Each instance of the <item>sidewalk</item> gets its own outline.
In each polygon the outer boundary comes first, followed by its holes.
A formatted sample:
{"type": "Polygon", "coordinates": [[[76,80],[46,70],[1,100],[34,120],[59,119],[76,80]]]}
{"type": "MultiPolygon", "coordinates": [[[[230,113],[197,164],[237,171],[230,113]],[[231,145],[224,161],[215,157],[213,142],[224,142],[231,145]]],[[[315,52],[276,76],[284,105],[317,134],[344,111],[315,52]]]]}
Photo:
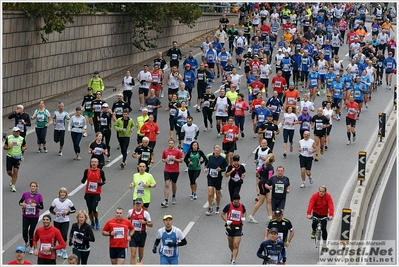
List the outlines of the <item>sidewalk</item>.
{"type": "MultiPolygon", "coordinates": [[[[143,68],[143,64],[148,64],[151,71],[153,64],[153,60],[157,57],[154,53],[154,57],[146,61],[134,64],[121,71],[104,78],[103,79],[105,85],[105,89],[103,92],[103,99],[107,100],[113,97],[116,97],[117,93],[122,91],[122,87],[121,82],[127,70],[131,70],[131,76],[135,79],[136,85],[133,90],[138,90],[136,77],[143,68]]],[[[58,102],[64,102],[64,110],[70,114],[74,114],[76,106],[80,106],[83,98],[87,93],[87,85],[71,90],[56,97],[48,98],[44,98],[46,110],[47,108],[53,116],[54,111],[58,109],[58,102]]],[[[200,52],[200,46],[207,36],[213,35],[214,31],[212,31],[198,37],[190,41],[179,46],[182,52],[183,56],[182,60],[180,62],[180,70],[182,70],[181,66],[186,55],[187,57],[189,51],[193,51],[194,56],[200,52]]],[[[4,114],[2,124],[2,135],[10,135],[14,126],[14,119],[9,120],[8,117],[11,114],[4,114]]],[[[35,105],[24,107],[24,111],[31,116],[38,107],[38,103],[35,105]]],[[[32,121],[32,125],[28,130],[28,134],[34,131],[35,121],[32,121]]],[[[138,95],[135,91],[132,99],[132,103],[137,103],[136,99],[138,95]]],[[[163,51],[163,56],[169,66],[169,60],[166,56],[166,51],[163,51]]],[[[169,73],[169,68],[168,68],[165,73],[169,73]]],[[[166,85],[163,89],[167,91],[166,85]]],[[[91,77],[87,77],[88,82],[91,77]]]]}

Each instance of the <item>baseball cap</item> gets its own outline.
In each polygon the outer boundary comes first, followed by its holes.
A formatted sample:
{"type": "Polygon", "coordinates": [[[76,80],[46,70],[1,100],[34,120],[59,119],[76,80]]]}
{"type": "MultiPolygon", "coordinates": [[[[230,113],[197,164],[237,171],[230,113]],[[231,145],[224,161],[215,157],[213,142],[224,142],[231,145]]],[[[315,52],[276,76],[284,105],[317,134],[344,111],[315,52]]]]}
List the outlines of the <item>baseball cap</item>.
{"type": "Polygon", "coordinates": [[[306,106],[301,109],[304,111],[308,111],[308,106],[307,108],[306,106]]]}
{"type": "Polygon", "coordinates": [[[17,105],[17,109],[18,108],[24,109],[23,105],[17,105]]]}
{"type": "Polygon", "coordinates": [[[273,114],[271,113],[269,113],[267,117],[270,117],[268,116],[273,117],[273,114]]]}
{"type": "Polygon", "coordinates": [[[104,107],[108,107],[110,106],[106,103],[105,103],[101,106],[104,107]]]}
{"type": "Polygon", "coordinates": [[[274,227],[270,229],[269,232],[270,233],[274,232],[277,233],[278,233],[278,229],[274,227]]]}
{"type": "Polygon", "coordinates": [[[88,90],[92,90],[92,87],[88,87],[88,90]]]}
{"type": "Polygon", "coordinates": [[[278,52],[282,52],[282,49],[278,49],[278,52]]]}
{"type": "Polygon", "coordinates": [[[143,108],[142,111],[148,112],[148,109],[147,108],[143,108]]]}
{"type": "Polygon", "coordinates": [[[233,82],[232,84],[231,82],[230,87],[232,87],[236,88],[236,86],[233,82]]]}
{"type": "Polygon", "coordinates": [[[387,54],[391,55],[394,53],[390,52],[387,54]]]}
{"type": "Polygon", "coordinates": [[[139,203],[139,204],[143,203],[143,199],[141,198],[136,198],[135,201],[135,203],[139,203]]]}
{"type": "Polygon", "coordinates": [[[164,215],[163,220],[169,219],[167,218],[173,219],[172,215],[164,215]]]}
{"type": "Polygon", "coordinates": [[[204,67],[208,67],[208,64],[204,64],[204,67]]]}
{"type": "Polygon", "coordinates": [[[252,52],[252,49],[250,48],[248,48],[248,52],[252,52]]]}
{"type": "Polygon", "coordinates": [[[283,215],[282,214],[282,213],[281,209],[276,209],[275,214],[277,216],[283,215]]]}
{"type": "Polygon", "coordinates": [[[206,89],[211,88],[211,86],[212,85],[208,84],[206,85],[206,89]]]}
{"type": "Polygon", "coordinates": [[[290,85],[295,85],[295,83],[291,81],[289,84],[290,85]]]}
{"type": "Polygon", "coordinates": [[[77,106],[75,110],[81,110],[81,107],[78,106],[78,108],[77,106]]]}
{"type": "Polygon", "coordinates": [[[26,252],[25,247],[21,246],[17,246],[15,250],[16,252],[20,251],[24,253],[26,252]]]}
{"type": "Polygon", "coordinates": [[[94,74],[99,74],[99,71],[94,71],[94,74]]]}
{"type": "Polygon", "coordinates": [[[191,65],[187,63],[185,66],[186,67],[191,67],[191,65]]]}
{"type": "Polygon", "coordinates": [[[122,94],[121,92],[116,95],[118,96],[123,96],[123,92],[122,94]]]}
{"type": "Polygon", "coordinates": [[[16,127],[13,127],[12,131],[14,132],[15,131],[20,131],[20,128],[16,127]]]}
{"type": "Polygon", "coordinates": [[[257,53],[256,55],[255,53],[254,57],[258,57],[257,53]]]}

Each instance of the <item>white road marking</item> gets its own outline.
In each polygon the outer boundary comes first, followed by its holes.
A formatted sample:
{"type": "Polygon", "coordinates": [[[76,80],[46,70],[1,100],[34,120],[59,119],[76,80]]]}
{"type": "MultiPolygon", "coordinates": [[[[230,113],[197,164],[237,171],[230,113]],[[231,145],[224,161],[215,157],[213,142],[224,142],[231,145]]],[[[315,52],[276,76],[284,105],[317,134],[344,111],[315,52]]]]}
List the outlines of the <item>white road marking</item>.
{"type": "MultiPolygon", "coordinates": [[[[117,162],[124,156],[122,155],[120,155],[117,157],[109,163],[106,165],[104,166],[106,167],[110,167],[117,162]]],[[[128,150],[127,153],[128,155],[130,152],[130,150],[128,150]]]]}
{"type": "Polygon", "coordinates": [[[195,223],[196,222],[190,222],[186,227],[183,232],[183,236],[186,237],[188,233],[191,229],[195,223]]]}

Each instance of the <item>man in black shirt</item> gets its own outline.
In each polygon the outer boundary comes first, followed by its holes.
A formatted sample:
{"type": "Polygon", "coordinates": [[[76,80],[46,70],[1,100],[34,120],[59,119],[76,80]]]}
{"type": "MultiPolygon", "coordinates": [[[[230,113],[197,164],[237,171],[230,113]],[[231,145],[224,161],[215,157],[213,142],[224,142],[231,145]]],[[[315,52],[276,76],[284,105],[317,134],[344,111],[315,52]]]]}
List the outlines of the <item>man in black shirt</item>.
{"type": "Polygon", "coordinates": [[[226,31],[226,28],[229,23],[229,19],[226,17],[226,13],[222,13],[222,18],[220,18],[219,22],[221,23],[219,24],[223,26],[223,30],[226,31]]]}
{"type": "Polygon", "coordinates": [[[278,166],[277,169],[277,175],[272,176],[267,182],[265,186],[267,189],[271,190],[272,194],[272,204],[273,218],[277,218],[275,213],[277,209],[284,210],[285,206],[286,199],[286,195],[290,192],[290,182],[288,177],[284,176],[284,167],[282,166],[278,166]]]}
{"type": "Polygon", "coordinates": [[[150,172],[150,167],[154,162],[154,154],[153,150],[154,149],[147,145],[149,145],[149,138],[147,137],[143,137],[141,146],[137,146],[135,150],[132,154],[132,157],[138,159],[137,169],[139,169],[138,166],[141,163],[145,163],[147,167],[146,172],[150,172]]]}
{"type": "Polygon", "coordinates": [[[231,28],[227,31],[227,34],[229,38],[229,52],[231,55],[232,56],[234,51],[234,47],[233,43],[236,36],[238,36],[238,31],[235,27],[235,24],[232,24],[231,28]]]}
{"type": "Polygon", "coordinates": [[[328,127],[330,127],[329,119],[324,116],[323,113],[323,108],[319,107],[316,115],[313,116],[311,126],[314,131],[314,138],[316,145],[317,149],[316,150],[315,161],[319,160],[318,153],[319,147],[320,149],[320,153],[324,155],[324,144],[326,133],[327,126],[328,127]]]}
{"type": "Polygon", "coordinates": [[[179,60],[183,59],[182,58],[182,54],[179,48],[177,48],[178,44],[177,41],[173,41],[173,47],[168,50],[167,55],[169,58],[170,56],[170,67],[171,69],[174,65],[175,66],[178,68],[179,68],[179,60]]]}
{"type": "Polygon", "coordinates": [[[276,219],[272,219],[268,224],[267,228],[265,231],[265,236],[264,240],[267,240],[269,235],[269,230],[273,228],[277,228],[278,230],[278,236],[277,240],[284,242],[285,247],[289,246],[295,233],[294,229],[292,225],[291,221],[284,217],[283,218],[283,213],[281,209],[276,209],[275,213],[276,219]],[[290,232],[289,236],[288,237],[288,232],[290,232]]]}
{"type": "Polygon", "coordinates": [[[270,153],[274,152],[273,151],[275,140],[275,135],[279,134],[279,130],[278,125],[273,122],[273,115],[271,112],[267,117],[267,121],[263,122],[259,128],[258,133],[259,134],[263,134],[263,139],[266,139],[267,141],[268,146],[270,149],[270,153]]]}
{"type": "Polygon", "coordinates": [[[132,111],[131,107],[128,104],[128,103],[123,100],[123,93],[118,93],[117,98],[117,99],[113,104],[113,105],[111,109],[115,115],[116,120],[117,119],[123,116],[123,110],[128,109],[130,113],[132,111]]]}

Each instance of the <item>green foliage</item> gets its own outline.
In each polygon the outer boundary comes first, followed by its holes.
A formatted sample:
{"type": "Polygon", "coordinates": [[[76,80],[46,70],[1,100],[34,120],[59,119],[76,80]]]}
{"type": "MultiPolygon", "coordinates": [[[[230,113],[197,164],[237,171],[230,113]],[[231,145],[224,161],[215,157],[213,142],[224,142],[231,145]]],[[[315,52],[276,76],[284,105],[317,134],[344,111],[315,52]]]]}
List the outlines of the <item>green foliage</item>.
{"type": "Polygon", "coordinates": [[[73,17],[86,13],[95,13],[99,12],[103,15],[107,15],[110,12],[116,12],[125,13],[130,21],[121,21],[126,25],[131,25],[133,33],[132,45],[143,51],[149,48],[156,48],[156,41],[163,30],[164,24],[174,21],[184,24],[191,28],[195,26],[195,21],[203,15],[198,3],[128,3],[111,3],[101,2],[99,3],[3,3],[3,10],[23,11],[28,18],[43,18],[44,26],[38,25],[34,25],[41,33],[42,43],[48,40],[43,33],[48,34],[55,32],[61,33],[65,28],[68,23],[74,23],[73,17]],[[149,37],[151,32],[154,32],[153,37],[149,37]]]}

